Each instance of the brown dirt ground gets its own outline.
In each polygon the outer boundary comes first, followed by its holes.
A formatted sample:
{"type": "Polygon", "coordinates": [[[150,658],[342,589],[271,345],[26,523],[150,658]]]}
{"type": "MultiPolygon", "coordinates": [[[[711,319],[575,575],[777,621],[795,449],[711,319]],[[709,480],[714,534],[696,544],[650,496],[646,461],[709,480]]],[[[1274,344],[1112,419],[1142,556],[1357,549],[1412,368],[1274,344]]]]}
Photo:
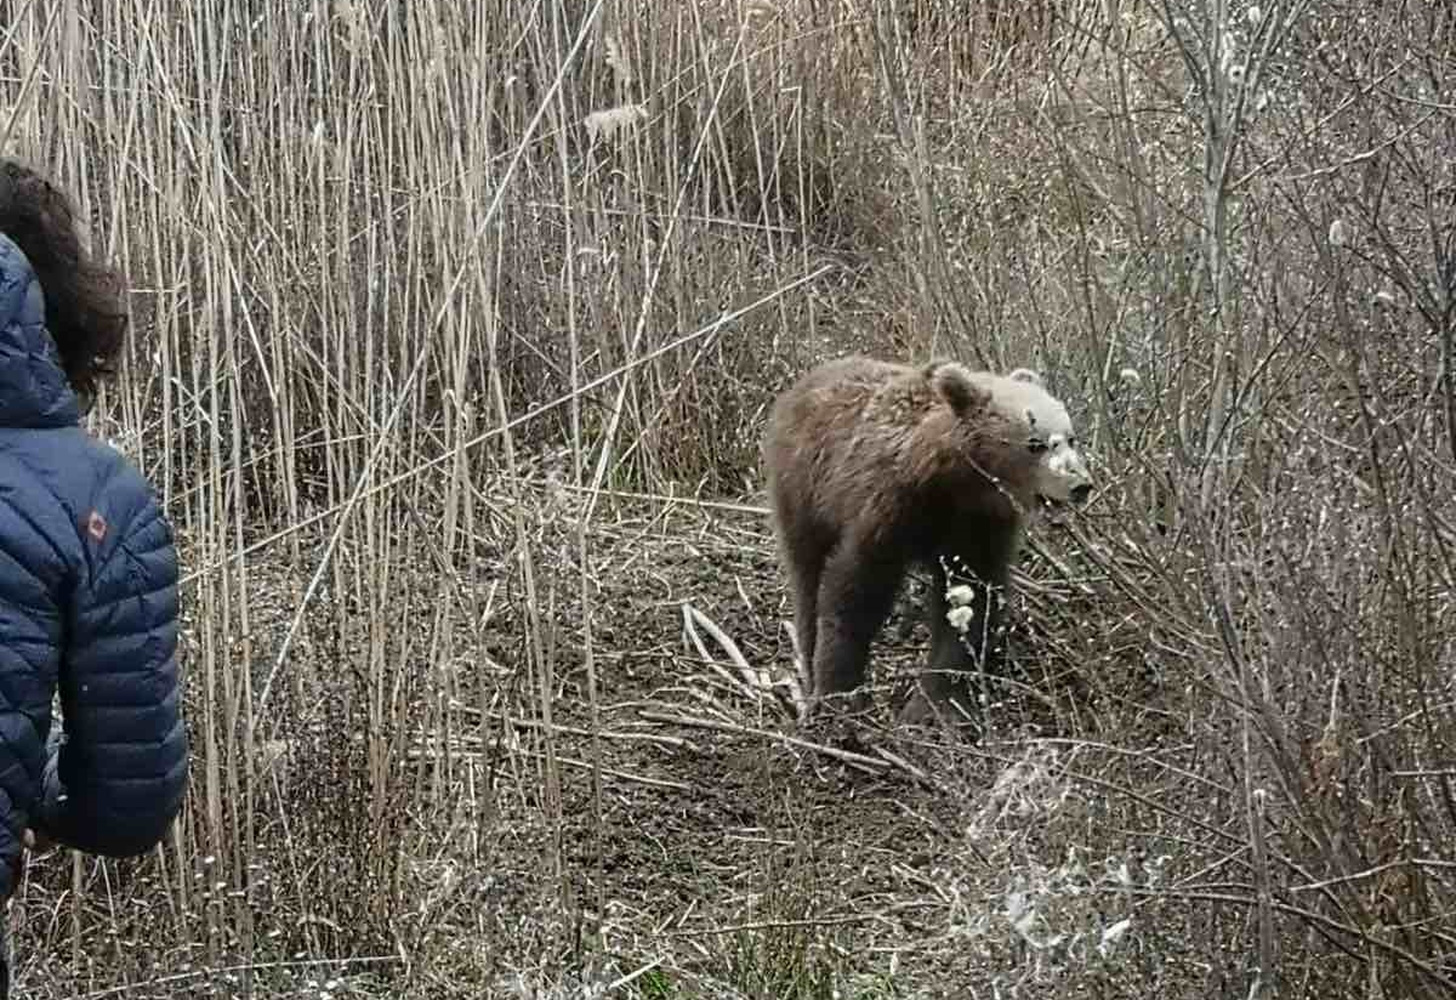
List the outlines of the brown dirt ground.
{"type": "MultiPolygon", "coordinates": [[[[816,921],[829,947],[858,953],[846,967],[883,972],[894,950],[898,984],[937,983],[930,996],[986,984],[986,970],[960,968],[934,939],[947,920],[950,900],[938,882],[945,869],[982,864],[964,837],[965,820],[1006,760],[988,742],[975,749],[931,733],[890,730],[889,680],[906,681],[926,650],[914,579],[875,647],[877,706],[859,730],[867,745],[849,744],[871,756],[882,746],[909,764],[858,768],[826,751],[847,744],[843,730],[802,732],[772,698],[757,699],[712,671],[686,637],[681,606],[688,601],[734,640],[751,666],[788,672],[793,651],[783,623],[792,613],[762,516],[745,511],[718,515],[685,506],[634,528],[626,522],[593,533],[593,637],[599,689],[602,774],[600,829],[593,827],[590,770],[574,765],[562,768],[560,852],[571,893],[599,918],[600,941],[626,964],[667,956],[667,967],[719,977],[724,948],[703,946],[733,927],[794,919],[816,921]]],[[[509,825],[538,832],[497,855],[498,874],[522,893],[512,902],[496,897],[502,929],[529,918],[514,908],[542,895],[543,856],[551,850],[534,790],[527,790],[523,809],[509,825]]],[[[557,725],[585,730],[590,724],[585,672],[575,645],[560,639],[560,692],[553,707],[557,725]]],[[[592,758],[589,738],[563,731],[555,752],[576,762],[592,758]]],[[[728,667],[722,648],[700,630],[711,654],[728,667]]],[[[535,740],[540,729],[516,728],[523,740],[535,740]]],[[[503,637],[501,654],[521,644],[503,637]]],[[[565,592],[573,586],[569,573],[557,585],[565,592]]]]}

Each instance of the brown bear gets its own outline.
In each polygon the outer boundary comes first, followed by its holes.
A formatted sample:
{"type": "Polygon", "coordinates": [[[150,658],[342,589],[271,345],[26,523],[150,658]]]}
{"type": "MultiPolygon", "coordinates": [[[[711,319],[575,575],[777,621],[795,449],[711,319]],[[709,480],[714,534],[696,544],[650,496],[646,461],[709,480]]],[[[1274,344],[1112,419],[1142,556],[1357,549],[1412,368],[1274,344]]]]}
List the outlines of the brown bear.
{"type": "Polygon", "coordinates": [[[1064,406],[1025,368],[1002,376],[943,361],[914,366],[856,356],[829,361],[808,372],[775,401],[763,442],[769,500],[780,554],[791,584],[797,645],[812,686],[812,705],[831,695],[853,693],[865,679],[871,642],[888,615],[908,566],[922,564],[933,571],[930,660],[900,718],[920,722],[938,708],[956,702],[965,714],[950,709],[954,721],[968,721],[972,708],[966,681],[976,667],[993,672],[1000,667],[998,591],[1005,589],[1026,518],[1038,501],[1083,503],[1092,482],[1064,406]],[[956,559],[971,584],[952,587],[944,564],[956,559]]]}

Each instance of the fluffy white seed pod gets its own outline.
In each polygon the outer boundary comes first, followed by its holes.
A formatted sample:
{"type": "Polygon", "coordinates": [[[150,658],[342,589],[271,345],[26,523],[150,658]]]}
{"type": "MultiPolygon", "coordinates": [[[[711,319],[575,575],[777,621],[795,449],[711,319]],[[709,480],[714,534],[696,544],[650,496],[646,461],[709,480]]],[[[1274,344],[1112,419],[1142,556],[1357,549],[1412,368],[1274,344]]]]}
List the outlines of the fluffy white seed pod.
{"type": "Polygon", "coordinates": [[[974,610],[968,606],[957,606],[947,612],[946,617],[950,625],[958,631],[964,633],[969,627],[974,616],[974,610]]]}

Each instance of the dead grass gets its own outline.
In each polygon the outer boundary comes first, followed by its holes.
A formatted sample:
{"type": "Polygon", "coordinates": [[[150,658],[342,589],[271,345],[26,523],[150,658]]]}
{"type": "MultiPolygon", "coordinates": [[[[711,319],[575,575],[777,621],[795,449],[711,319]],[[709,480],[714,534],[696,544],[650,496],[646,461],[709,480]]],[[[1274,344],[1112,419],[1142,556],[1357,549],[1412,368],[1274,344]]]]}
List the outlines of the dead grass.
{"type": "Polygon", "coordinates": [[[192,795],[174,838],[151,857],[123,863],[54,854],[38,859],[11,906],[21,984],[33,996],[872,998],[932,996],[1440,996],[1456,981],[1451,848],[1453,436],[1450,16],[1441,5],[1239,4],[720,3],[306,4],[262,14],[233,5],[10,1],[0,6],[0,145],[55,172],[134,279],[137,329],[124,378],[95,419],[164,489],[187,560],[185,646],[196,757],[192,795]],[[972,747],[887,729],[889,699],[924,653],[925,626],[900,616],[877,644],[876,706],[857,749],[793,723],[786,599],[760,503],[756,441],[771,394],[816,358],[851,350],[1039,367],[1078,415],[1102,484],[1085,514],[1038,524],[1018,573],[1012,673],[991,688],[986,739],[972,747]]]}

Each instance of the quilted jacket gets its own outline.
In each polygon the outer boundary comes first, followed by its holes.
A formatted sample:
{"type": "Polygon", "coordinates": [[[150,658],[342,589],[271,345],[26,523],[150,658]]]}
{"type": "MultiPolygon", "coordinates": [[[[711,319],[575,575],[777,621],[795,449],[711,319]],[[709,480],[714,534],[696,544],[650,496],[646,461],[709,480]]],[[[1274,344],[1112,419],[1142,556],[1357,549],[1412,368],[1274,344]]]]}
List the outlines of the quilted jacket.
{"type": "Polygon", "coordinates": [[[77,850],[114,857],[144,853],[159,842],[181,806],[186,781],[188,745],[181,714],[177,663],[178,570],[171,529],[145,479],[120,453],[90,436],[79,424],[79,408],[46,327],[43,294],[29,263],[15,243],[0,234],[0,898],[11,892],[27,826],[77,850]],[[62,712],[57,734],[51,734],[53,700],[58,693],[62,712]]]}

